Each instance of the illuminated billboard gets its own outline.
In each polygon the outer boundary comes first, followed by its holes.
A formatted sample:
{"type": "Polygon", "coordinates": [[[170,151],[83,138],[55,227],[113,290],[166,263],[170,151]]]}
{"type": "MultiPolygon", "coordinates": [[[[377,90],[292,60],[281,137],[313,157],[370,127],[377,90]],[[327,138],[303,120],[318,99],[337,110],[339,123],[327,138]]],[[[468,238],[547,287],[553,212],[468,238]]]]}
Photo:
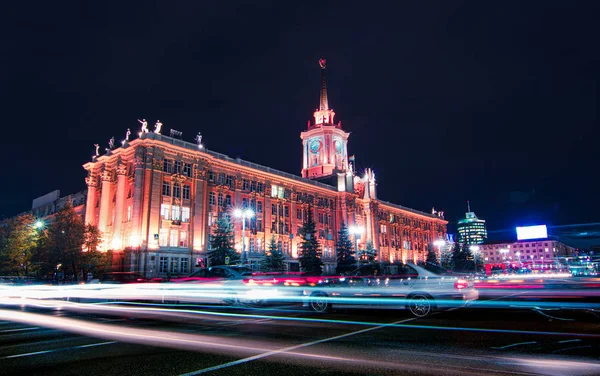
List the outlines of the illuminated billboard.
{"type": "Polygon", "coordinates": [[[546,225],[539,225],[535,226],[518,227],[516,228],[517,234],[517,240],[538,239],[544,239],[548,237],[547,233],[547,229],[546,225]]]}

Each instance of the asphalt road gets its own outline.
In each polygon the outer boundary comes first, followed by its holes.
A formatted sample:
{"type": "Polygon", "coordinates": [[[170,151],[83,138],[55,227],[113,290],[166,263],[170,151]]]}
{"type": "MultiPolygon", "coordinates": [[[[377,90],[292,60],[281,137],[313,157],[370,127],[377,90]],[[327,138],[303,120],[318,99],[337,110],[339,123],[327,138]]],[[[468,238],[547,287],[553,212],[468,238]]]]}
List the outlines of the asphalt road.
{"type": "Polygon", "coordinates": [[[172,375],[195,374],[222,375],[524,375],[600,375],[600,318],[597,312],[584,310],[493,309],[473,307],[459,308],[416,319],[405,311],[336,310],[326,315],[313,314],[298,306],[272,307],[262,309],[214,307],[178,308],[138,306],[94,306],[63,302],[43,302],[44,307],[32,307],[25,301],[23,306],[0,307],[0,375],[172,375]]]}

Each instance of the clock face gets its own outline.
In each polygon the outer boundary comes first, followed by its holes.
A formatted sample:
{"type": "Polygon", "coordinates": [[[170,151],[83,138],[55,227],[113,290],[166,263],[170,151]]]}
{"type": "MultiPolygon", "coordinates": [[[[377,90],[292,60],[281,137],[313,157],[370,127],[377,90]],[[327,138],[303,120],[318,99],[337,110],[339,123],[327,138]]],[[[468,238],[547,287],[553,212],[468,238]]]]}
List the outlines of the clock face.
{"type": "Polygon", "coordinates": [[[336,139],[335,141],[334,139],[334,146],[336,154],[342,154],[343,150],[343,144],[341,140],[336,139]]]}
{"type": "Polygon", "coordinates": [[[321,148],[321,143],[318,139],[314,139],[309,142],[309,148],[312,154],[317,154],[321,148]]]}

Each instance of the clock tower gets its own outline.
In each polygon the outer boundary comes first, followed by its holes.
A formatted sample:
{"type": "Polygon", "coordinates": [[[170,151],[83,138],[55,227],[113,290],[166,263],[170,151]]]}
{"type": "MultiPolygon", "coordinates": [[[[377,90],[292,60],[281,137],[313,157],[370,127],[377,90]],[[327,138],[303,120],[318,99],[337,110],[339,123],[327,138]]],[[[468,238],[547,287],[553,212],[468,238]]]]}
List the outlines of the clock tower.
{"type": "MultiPolygon", "coordinates": [[[[342,178],[345,182],[347,173],[352,174],[351,167],[348,162],[347,144],[349,133],[343,130],[340,122],[334,123],[335,112],[329,108],[325,76],[326,60],[322,58],[318,61],[321,69],[321,82],[320,103],[319,107],[314,113],[314,123],[308,122],[308,126],[307,130],[301,133],[301,137],[303,146],[303,160],[302,177],[312,179],[319,179],[332,178],[337,179],[342,178]]],[[[347,191],[345,183],[343,188],[338,184],[338,188],[343,191],[347,191]]]]}

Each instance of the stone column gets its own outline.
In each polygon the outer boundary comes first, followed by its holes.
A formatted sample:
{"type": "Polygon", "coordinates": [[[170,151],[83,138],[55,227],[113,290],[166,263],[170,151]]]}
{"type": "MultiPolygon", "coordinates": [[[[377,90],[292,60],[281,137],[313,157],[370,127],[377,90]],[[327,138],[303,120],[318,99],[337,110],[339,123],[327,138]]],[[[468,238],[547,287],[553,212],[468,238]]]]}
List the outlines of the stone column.
{"type": "Polygon", "coordinates": [[[108,220],[108,216],[110,215],[111,199],[110,200],[111,187],[113,180],[113,172],[106,166],[101,176],[102,184],[101,200],[100,203],[99,229],[102,233],[106,232],[108,220]]]}
{"type": "Polygon", "coordinates": [[[113,249],[121,249],[129,244],[122,244],[122,233],[121,233],[124,208],[125,194],[127,189],[126,182],[127,178],[126,176],[127,170],[127,166],[123,163],[119,163],[116,170],[117,176],[116,196],[115,221],[113,225],[113,249]]]}
{"type": "MultiPolygon", "coordinates": [[[[192,200],[191,226],[192,237],[191,241],[192,247],[195,252],[201,251],[205,254],[207,250],[205,242],[205,235],[209,230],[207,224],[207,219],[208,215],[206,209],[205,201],[206,191],[205,181],[208,171],[205,167],[199,164],[195,172],[193,181],[194,193],[192,200]]],[[[194,264],[190,264],[191,270],[194,270],[194,264]]]]}
{"type": "Polygon", "coordinates": [[[135,153],[135,163],[133,201],[133,207],[131,227],[131,242],[132,246],[137,247],[141,246],[141,234],[142,213],[144,193],[144,170],[145,148],[141,147],[137,147],[135,153]]]}
{"type": "Polygon", "coordinates": [[[87,195],[85,217],[85,224],[96,225],[96,212],[97,194],[97,190],[98,182],[96,177],[91,170],[89,174],[85,180],[88,187],[88,191],[87,195]]]}

